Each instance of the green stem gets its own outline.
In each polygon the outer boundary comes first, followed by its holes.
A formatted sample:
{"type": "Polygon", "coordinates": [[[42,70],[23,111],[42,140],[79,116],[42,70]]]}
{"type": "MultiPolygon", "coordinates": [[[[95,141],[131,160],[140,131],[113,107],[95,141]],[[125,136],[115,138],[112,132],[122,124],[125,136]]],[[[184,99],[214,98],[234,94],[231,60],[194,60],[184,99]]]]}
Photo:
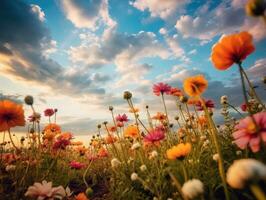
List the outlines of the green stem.
{"type": "Polygon", "coordinates": [[[8,129],[8,133],[9,135],[10,141],[15,149],[18,150],[18,149],[13,140],[11,134],[10,129],[8,129]]]}
{"type": "Polygon", "coordinates": [[[178,180],[176,178],[173,174],[173,173],[169,171],[168,173],[177,189],[181,196],[184,200],[188,200],[188,198],[185,198],[187,197],[183,194],[182,190],[182,187],[178,180]]]}
{"type": "Polygon", "coordinates": [[[86,176],[89,169],[92,163],[93,162],[90,162],[83,175],[83,180],[87,188],[89,187],[89,185],[86,180],[86,176]]]}
{"type": "Polygon", "coordinates": [[[164,97],[164,96],[163,92],[161,95],[164,108],[167,119],[167,127],[169,127],[169,119],[167,110],[164,97]]]}
{"type": "Polygon", "coordinates": [[[250,188],[254,195],[257,199],[258,200],[266,200],[266,197],[264,193],[258,185],[254,184],[253,184],[249,186],[251,187],[250,188]]]}

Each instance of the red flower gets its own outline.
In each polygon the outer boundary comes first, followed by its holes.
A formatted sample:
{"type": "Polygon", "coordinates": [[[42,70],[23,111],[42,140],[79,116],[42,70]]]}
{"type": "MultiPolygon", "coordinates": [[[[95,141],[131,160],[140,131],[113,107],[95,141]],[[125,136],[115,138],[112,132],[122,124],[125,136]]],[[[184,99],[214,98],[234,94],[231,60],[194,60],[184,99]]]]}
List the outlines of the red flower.
{"type": "Polygon", "coordinates": [[[176,96],[179,97],[183,95],[182,91],[180,89],[176,88],[171,88],[170,93],[172,96],[176,96]]]}
{"type": "MultiPolygon", "coordinates": [[[[209,99],[210,100],[205,101],[205,104],[206,108],[210,108],[208,109],[214,108],[214,101],[209,99]]],[[[196,106],[198,111],[200,111],[204,110],[203,105],[201,101],[199,101],[195,104],[196,106]]]]}
{"type": "Polygon", "coordinates": [[[49,108],[44,111],[44,115],[50,117],[55,113],[54,110],[55,109],[49,108]]]}
{"type": "Polygon", "coordinates": [[[80,169],[85,167],[86,165],[83,163],[82,163],[75,161],[71,161],[69,165],[72,169],[80,169]]]}
{"type": "Polygon", "coordinates": [[[116,121],[124,123],[122,122],[128,122],[128,118],[126,114],[120,115],[120,114],[116,117],[116,121]]]}
{"type": "Polygon", "coordinates": [[[247,111],[247,107],[246,103],[242,103],[244,104],[240,104],[242,105],[240,106],[242,111],[245,112],[247,111]]]}
{"type": "Polygon", "coordinates": [[[71,144],[70,140],[64,139],[59,139],[58,141],[57,139],[53,145],[53,149],[55,150],[62,149],[64,150],[67,146],[71,144]]]}
{"type": "Polygon", "coordinates": [[[158,96],[162,95],[161,94],[163,95],[164,93],[166,94],[170,94],[171,90],[171,86],[167,84],[161,82],[157,84],[154,84],[153,87],[153,93],[158,96]]]}
{"type": "Polygon", "coordinates": [[[144,137],[144,142],[149,142],[153,143],[163,140],[165,137],[165,135],[163,131],[159,128],[157,129],[156,129],[150,132],[144,137]]]}

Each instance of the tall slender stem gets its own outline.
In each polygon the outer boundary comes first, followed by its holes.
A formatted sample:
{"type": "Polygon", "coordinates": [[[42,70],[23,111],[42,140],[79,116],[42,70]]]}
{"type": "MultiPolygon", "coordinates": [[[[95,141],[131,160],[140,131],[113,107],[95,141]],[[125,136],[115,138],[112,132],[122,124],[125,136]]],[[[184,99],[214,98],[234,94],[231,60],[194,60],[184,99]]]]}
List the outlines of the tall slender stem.
{"type": "Polygon", "coordinates": [[[10,141],[15,149],[18,150],[18,149],[13,140],[11,134],[10,129],[8,129],[8,133],[9,135],[10,141]]]}

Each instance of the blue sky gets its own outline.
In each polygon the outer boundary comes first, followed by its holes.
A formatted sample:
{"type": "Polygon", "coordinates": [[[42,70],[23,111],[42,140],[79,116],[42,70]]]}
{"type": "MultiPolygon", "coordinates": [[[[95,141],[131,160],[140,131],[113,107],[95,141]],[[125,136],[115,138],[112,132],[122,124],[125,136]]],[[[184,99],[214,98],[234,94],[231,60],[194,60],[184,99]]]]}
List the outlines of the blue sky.
{"type": "MultiPolygon", "coordinates": [[[[201,73],[205,75],[210,82],[209,92],[205,95],[219,103],[219,96],[226,94],[231,97],[234,104],[239,105],[241,99],[235,95],[239,90],[239,80],[235,66],[226,71],[218,71],[214,68],[209,60],[212,46],[217,42],[222,35],[244,30],[251,32],[257,50],[243,63],[252,80],[257,84],[266,72],[266,29],[263,20],[246,16],[244,10],[245,0],[204,1],[200,0],[84,0],[51,0],[47,1],[27,0],[18,0],[14,1],[4,0],[0,9],[0,24],[3,30],[0,34],[0,71],[1,97],[24,99],[24,95],[30,94],[35,97],[37,110],[41,112],[48,107],[55,107],[59,109],[59,123],[77,133],[82,134],[88,133],[94,130],[95,125],[110,117],[107,109],[109,105],[114,105],[117,114],[129,110],[122,98],[123,91],[129,90],[133,92],[138,108],[144,108],[146,104],[150,104],[153,112],[159,111],[162,107],[160,100],[152,94],[152,84],[162,81],[181,88],[183,79],[188,76],[201,73]]],[[[173,99],[168,98],[170,112],[175,113],[173,99]]],[[[26,114],[31,114],[26,107],[26,114]]]]}

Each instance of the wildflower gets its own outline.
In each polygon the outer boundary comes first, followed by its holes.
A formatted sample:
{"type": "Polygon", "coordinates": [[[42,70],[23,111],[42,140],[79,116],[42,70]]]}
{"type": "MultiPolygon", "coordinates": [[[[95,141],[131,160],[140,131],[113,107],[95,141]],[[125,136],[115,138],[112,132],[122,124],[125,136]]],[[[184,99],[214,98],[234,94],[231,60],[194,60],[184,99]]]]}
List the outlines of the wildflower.
{"type": "Polygon", "coordinates": [[[32,106],[34,102],[34,100],[32,96],[28,95],[24,98],[24,102],[28,105],[32,106]]]}
{"type": "Polygon", "coordinates": [[[125,128],[124,133],[124,135],[125,137],[138,138],[140,135],[138,127],[135,125],[129,125],[129,126],[125,128]]]}
{"type": "Polygon", "coordinates": [[[117,158],[113,158],[111,161],[111,166],[114,168],[118,167],[121,163],[117,158]]]}
{"type": "Polygon", "coordinates": [[[188,105],[195,105],[200,102],[198,101],[200,100],[193,98],[189,98],[187,102],[188,105]]]}
{"type": "Polygon", "coordinates": [[[177,145],[172,147],[173,148],[168,149],[166,153],[168,159],[173,160],[178,159],[182,159],[190,153],[191,149],[191,144],[189,143],[181,143],[177,145]]]}
{"type": "Polygon", "coordinates": [[[145,166],[144,164],[140,166],[140,170],[143,172],[147,170],[146,164],[145,166]]]}
{"type": "Polygon", "coordinates": [[[241,107],[240,105],[242,111],[245,112],[247,111],[247,105],[248,104],[244,103],[242,105],[241,103],[241,107]]]}
{"type": "Polygon", "coordinates": [[[236,131],[233,133],[233,137],[235,140],[235,144],[241,149],[246,149],[248,144],[253,152],[258,152],[260,149],[260,145],[261,139],[265,144],[266,142],[266,116],[266,112],[261,112],[253,115],[254,121],[255,119],[256,124],[255,125],[251,117],[247,117],[241,120],[240,121],[235,127],[236,131]]]}
{"type": "Polygon", "coordinates": [[[235,63],[239,64],[240,63],[250,54],[255,50],[255,48],[252,42],[252,36],[247,32],[242,32],[234,34],[233,34],[221,37],[218,43],[215,44],[212,49],[211,60],[215,67],[219,70],[225,70],[227,69],[235,63]]]}
{"type": "Polygon", "coordinates": [[[153,150],[150,154],[149,159],[153,159],[158,156],[158,152],[155,150],[153,150]]]}
{"type": "Polygon", "coordinates": [[[99,150],[97,155],[100,157],[107,157],[108,156],[108,152],[105,148],[101,147],[99,150]]]}
{"type": "Polygon", "coordinates": [[[141,146],[139,142],[137,142],[135,143],[131,146],[132,151],[133,150],[135,150],[140,148],[141,146]]]}
{"type": "Polygon", "coordinates": [[[209,100],[205,100],[207,101],[204,100],[204,104],[203,103],[203,102],[199,101],[196,103],[197,110],[199,111],[203,111],[204,110],[204,106],[203,106],[205,104],[205,107],[209,109],[214,108],[214,101],[210,99],[209,100]]]}
{"type": "Polygon", "coordinates": [[[45,132],[50,131],[56,134],[57,135],[61,133],[61,127],[58,125],[54,123],[51,123],[46,126],[45,127],[43,131],[45,132]]]}
{"type": "Polygon", "coordinates": [[[223,106],[223,104],[228,104],[228,98],[225,94],[224,96],[221,96],[220,101],[220,102],[223,106]]]}
{"type": "Polygon", "coordinates": [[[206,89],[208,85],[208,83],[206,79],[205,79],[203,75],[195,75],[197,76],[190,77],[186,79],[185,78],[184,85],[184,89],[186,93],[190,96],[195,97],[201,95],[206,89]]]}
{"type": "Polygon", "coordinates": [[[41,114],[36,112],[33,113],[33,114],[28,117],[29,122],[40,122],[41,116],[41,114]]]}
{"type": "Polygon", "coordinates": [[[139,111],[139,109],[137,108],[132,108],[128,111],[131,113],[138,113],[139,111]]]}
{"type": "Polygon", "coordinates": [[[27,192],[26,190],[25,196],[38,199],[54,199],[58,198],[61,199],[66,195],[65,192],[64,188],[61,186],[56,187],[52,187],[52,182],[48,182],[44,180],[41,182],[43,183],[35,182],[33,186],[28,187],[27,192]]]}
{"type": "Polygon", "coordinates": [[[67,146],[71,144],[70,140],[62,139],[58,139],[58,141],[57,139],[53,145],[53,149],[55,150],[64,149],[62,150],[66,149],[67,146]]]}
{"type": "Polygon", "coordinates": [[[217,153],[213,155],[213,160],[218,161],[219,159],[219,153],[218,155],[217,153]]]}
{"type": "Polygon", "coordinates": [[[78,146],[83,145],[83,142],[79,141],[72,141],[71,144],[73,146],[78,146]]]}
{"type": "Polygon", "coordinates": [[[65,133],[61,133],[57,138],[59,140],[64,140],[62,139],[67,140],[71,140],[73,138],[73,134],[69,132],[63,132],[65,133]]]}
{"type": "Polygon", "coordinates": [[[238,160],[235,160],[234,162],[229,168],[227,172],[227,181],[229,185],[233,188],[240,189],[244,188],[247,183],[253,181],[266,179],[266,166],[262,163],[254,159],[242,159],[238,160]]]}
{"type": "Polygon", "coordinates": [[[204,186],[202,182],[200,180],[196,179],[191,179],[184,183],[184,185],[182,187],[182,191],[185,196],[190,199],[193,199],[203,194],[204,190],[204,186]]]}
{"type": "Polygon", "coordinates": [[[145,134],[144,141],[145,142],[149,142],[153,143],[163,140],[165,137],[165,135],[163,131],[159,129],[155,130],[150,131],[146,136],[145,134]]]}
{"type": "Polygon", "coordinates": [[[111,144],[116,142],[117,140],[117,139],[114,135],[108,134],[105,139],[106,144],[111,144]]]}
{"type": "Polygon", "coordinates": [[[10,164],[12,165],[7,165],[5,169],[7,172],[12,171],[14,171],[16,169],[16,165],[14,165],[10,164]]]}
{"type": "Polygon", "coordinates": [[[266,8],[266,2],[263,0],[249,0],[247,3],[245,9],[246,7],[246,13],[251,16],[257,17],[260,16],[264,16],[264,15],[266,8]]]}
{"type": "Polygon", "coordinates": [[[128,118],[126,114],[120,115],[120,113],[117,117],[116,115],[116,121],[121,122],[128,122],[128,118]]]}
{"type": "Polygon", "coordinates": [[[116,132],[117,129],[116,126],[111,126],[107,128],[109,129],[108,130],[111,132],[116,132]]]}
{"type": "Polygon", "coordinates": [[[170,86],[167,84],[161,82],[157,84],[154,84],[153,87],[153,93],[157,96],[163,95],[164,93],[166,94],[170,94],[171,90],[171,86],[170,86]]]}
{"type": "Polygon", "coordinates": [[[1,101],[0,102],[0,131],[4,131],[8,130],[13,127],[20,126],[25,126],[24,111],[21,105],[9,100],[3,100],[1,101]]]}
{"type": "Polygon", "coordinates": [[[187,103],[188,102],[188,98],[187,97],[182,95],[182,96],[179,97],[180,102],[183,103],[187,103]]]}
{"type": "Polygon", "coordinates": [[[123,127],[124,125],[124,123],[122,122],[118,122],[116,123],[117,127],[123,127]]]}
{"type": "Polygon", "coordinates": [[[44,115],[50,117],[55,113],[54,110],[55,109],[49,108],[44,111],[44,115]]]}
{"type": "Polygon", "coordinates": [[[157,112],[157,114],[151,118],[153,119],[161,121],[166,120],[167,116],[164,114],[160,112],[157,112]]]}
{"type": "Polygon", "coordinates": [[[82,193],[79,193],[76,197],[75,195],[75,200],[89,200],[83,191],[82,193]]]}
{"type": "Polygon", "coordinates": [[[182,91],[180,89],[176,88],[174,88],[172,87],[170,91],[170,95],[179,97],[183,95],[182,91]]]}
{"type": "Polygon", "coordinates": [[[85,155],[85,154],[87,150],[85,147],[86,146],[82,146],[80,145],[75,148],[75,149],[80,155],[81,156],[85,155]]]}
{"type": "Polygon", "coordinates": [[[138,178],[138,174],[134,172],[131,174],[131,179],[132,181],[136,181],[138,178]]]}
{"type": "Polygon", "coordinates": [[[113,106],[109,106],[109,110],[112,111],[113,111],[114,107],[113,109],[113,106]]]}
{"type": "Polygon", "coordinates": [[[85,167],[86,165],[83,163],[75,161],[71,161],[69,165],[72,169],[80,169],[85,167]]]}

